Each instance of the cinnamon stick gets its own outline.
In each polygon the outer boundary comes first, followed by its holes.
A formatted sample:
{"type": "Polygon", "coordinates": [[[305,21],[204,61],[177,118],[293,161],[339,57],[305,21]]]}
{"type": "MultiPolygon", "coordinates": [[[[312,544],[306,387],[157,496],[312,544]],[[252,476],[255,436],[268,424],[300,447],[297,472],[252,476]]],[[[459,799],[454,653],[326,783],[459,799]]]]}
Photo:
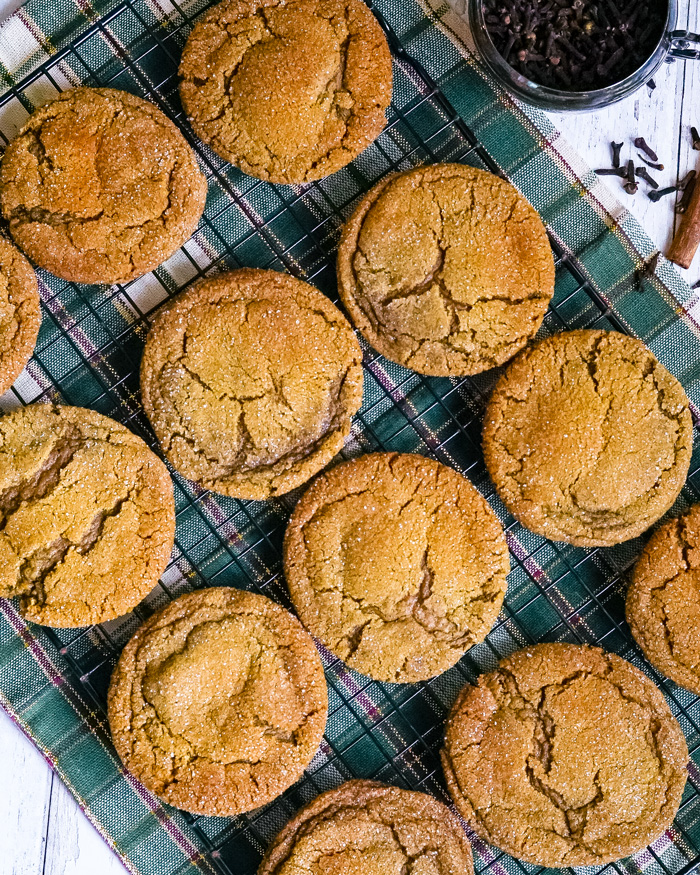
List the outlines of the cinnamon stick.
{"type": "Polygon", "coordinates": [[[678,231],[674,238],[668,253],[669,260],[684,268],[689,268],[700,245],[700,183],[694,189],[692,197],[684,214],[678,231]]]}

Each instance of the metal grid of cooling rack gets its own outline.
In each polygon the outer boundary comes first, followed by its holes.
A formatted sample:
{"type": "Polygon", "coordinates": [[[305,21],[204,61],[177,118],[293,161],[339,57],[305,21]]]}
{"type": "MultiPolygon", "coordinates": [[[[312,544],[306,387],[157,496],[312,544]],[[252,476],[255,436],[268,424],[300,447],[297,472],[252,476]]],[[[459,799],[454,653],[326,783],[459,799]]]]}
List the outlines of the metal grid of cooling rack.
{"type": "MultiPolygon", "coordinates": [[[[0,99],[0,134],[6,141],[25,114],[58,91],[80,84],[120,87],[151,99],[177,123],[197,153],[211,190],[201,226],[176,258],[147,278],[108,289],[67,284],[41,272],[44,322],[28,379],[15,385],[16,402],[52,399],[94,408],[121,421],[156,446],[138,401],[138,364],[151,310],[194,279],[218,270],[244,265],[285,270],[315,284],[335,301],[334,250],[340,226],[360,195],[389,171],[432,161],[460,161],[496,171],[491,159],[421,67],[409,58],[384,21],[395,59],[395,96],[385,133],[356,163],[327,180],[299,187],[275,187],[242,175],[196,140],[187,125],[177,97],[177,63],[194,17],[210,2],[178,6],[164,25],[155,25],[146,0],[125,0],[0,99]]],[[[456,668],[427,683],[405,686],[378,684],[351,672],[327,652],[322,653],[329,686],[329,721],[323,745],[303,780],[266,809],[235,819],[188,817],[214,869],[225,875],[252,875],[266,845],[296,808],[323,790],[355,775],[428,791],[446,800],[438,759],[444,717],[459,688],[517,648],[542,639],[598,643],[641,666],[662,687],[685,732],[693,760],[684,799],[673,829],[647,851],[605,869],[611,872],[689,875],[700,863],[700,701],[654,673],[641,657],[624,624],[624,574],[638,551],[637,542],[606,550],[586,550],[548,542],[522,529],[501,506],[485,473],[480,447],[480,413],[497,373],[459,380],[424,378],[389,363],[365,346],[365,400],[343,454],[346,458],[380,448],[425,453],[464,472],[491,502],[506,527],[513,565],[505,607],[487,641],[471,650],[456,668]]],[[[232,501],[196,488],[175,476],[177,535],[173,560],[156,591],[129,617],[86,630],[50,631],[66,660],[68,677],[94,705],[103,720],[108,677],[122,645],[141,621],[166,600],[199,585],[234,585],[262,592],[289,606],[281,573],[280,548],[285,524],[298,493],[265,503],[232,501]]],[[[569,327],[625,328],[572,260],[555,247],[558,286],[542,331],[547,334],[569,327]]],[[[518,862],[475,839],[477,872],[536,873],[539,868],[518,862]]],[[[686,504],[700,497],[700,463],[695,458],[685,495],[686,504]]]]}

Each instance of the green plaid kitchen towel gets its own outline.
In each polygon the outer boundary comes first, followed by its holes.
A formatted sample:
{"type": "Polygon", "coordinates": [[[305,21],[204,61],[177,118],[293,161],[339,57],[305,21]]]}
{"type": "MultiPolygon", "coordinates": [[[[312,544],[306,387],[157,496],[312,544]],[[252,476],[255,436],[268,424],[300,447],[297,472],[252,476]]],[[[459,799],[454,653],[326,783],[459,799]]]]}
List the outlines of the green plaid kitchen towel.
{"type": "MultiPolygon", "coordinates": [[[[324,742],[304,778],[281,798],[251,815],[232,819],[193,817],[163,805],[121,769],[110,744],[104,713],[109,674],[121,647],[144,617],[176,594],[204,584],[254,589],[288,605],[280,564],[281,536],[297,494],[264,503],[234,501],[197,489],[174,475],[178,531],[172,561],[157,589],[133,615],[87,630],[51,630],[25,624],[10,601],[0,603],[0,701],[64,780],[93,823],[131,871],[145,875],[177,875],[192,871],[253,875],[265,846],[295,810],[318,793],[352,776],[370,777],[446,797],[438,760],[444,717],[458,689],[506,654],[530,642],[544,640],[594,641],[634,662],[658,682],[683,727],[693,759],[681,810],[672,827],[647,850],[606,870],[655,875],[688,875],[700,855],[700,702],[655,673],[643,659],[624,625],[624,574],[641,546],[635,541],[613,549],[585,550],[547,541],[524,530],[505,512],[486,476],[480,448],[480,417],[495,373],[459,380],[422,377],[390,363],[365,347],[365,398],[343,454],[348,457],[378,448],[426,453],[466,474],[486,496],[506,526],[513,565],[505,608],[486,642],[473,648],[455,668],[428,683],[400,686],[369,682],[322,650],[329,687],[329,718],[324,742]]],[[[151,310],[203,273],[244,265],[286,270],[309,280],[335,300],[334,252],[339,226],[360,195],[388,171],[434,160],[456,160],[503,171],[542,213],[558,249],[556,293],[541,333],[572,327],[613,327],[640,336],[684,385],[695,407],[700,403],[700,349],[693,294],[663,258],[654,276],[643,270],[654,246],[539,113],[525,113],[487,78],[465,49],[464,25],[447,3],[412,0],[374,0],[372,5],[387,27],[395,57],[395,96],[386,132],[356,162],[327,180],[301,187],[272,186],[245,176],[192,139],[210,184],[205,217],[190,242],[157,271],[123,287],[78,286],[39,272],[44,315],[36,353],[13,389],[0,401],[3,407],[49,399],[90,407],[120,420],[154,444],[138,400],[138,363],[151,310]]],[[[0,134],[7,142],[32,109],[61,90],[85,83],[117,86],[153,99],[189,134],[176,93],[176,64],[193,19],[209,4],[208,0],[31,0],[0,29],[0,134]]],[[[537,872],[473,838],[477,871],[513,875],[537,872]]],[[[678,509],[698,499],[698,454],[678,509]]]]}

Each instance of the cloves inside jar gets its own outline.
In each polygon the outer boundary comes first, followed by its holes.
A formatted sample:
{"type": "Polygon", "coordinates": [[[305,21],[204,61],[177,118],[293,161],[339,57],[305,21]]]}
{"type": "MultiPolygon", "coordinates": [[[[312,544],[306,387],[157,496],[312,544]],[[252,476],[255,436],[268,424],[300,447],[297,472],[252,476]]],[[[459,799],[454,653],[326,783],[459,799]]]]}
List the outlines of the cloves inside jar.
{"type": "Polygon", "coordinates": [[[559,90],[577,92],[600,89],[621,81],[638,69],[653,53],[664,33],[668,8],[665,0],[481,0],[487,31],[496,49],[515,70],[531,81],[559,90]]]}

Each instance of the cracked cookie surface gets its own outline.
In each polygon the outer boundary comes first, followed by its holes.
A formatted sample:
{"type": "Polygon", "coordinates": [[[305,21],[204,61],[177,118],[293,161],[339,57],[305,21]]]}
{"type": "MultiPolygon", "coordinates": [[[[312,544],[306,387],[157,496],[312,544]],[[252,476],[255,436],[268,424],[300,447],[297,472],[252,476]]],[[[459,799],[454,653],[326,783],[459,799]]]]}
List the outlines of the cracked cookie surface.
{"type": "Polygon", "coordinates": [[[509,558],[504,532],[492,509],[468,480],[450,468],[420,455],[388,453],[367,455],[339,465],[318,477],[297,504],[286,532],[284,547],[285,574],[295,608],[304,625],[352,668],[379,681],[405,683],[426,680],[450,668],[473,645],[483,640],[498,616],[505,595],[509,558]]]}
{"type": "Polygon", "coordinates": [[[16,244],[39,266],[66,280],[85,283],[126,282],[152,270],[169,258],[192,235],[203,211],[208,187],[193,152],[173,123],[154,104],[133,95],[110,88],[79,88],[66,92],[34,112],[5,151],[0,170],[0,206],[16,244]]]}
{"type": "Polygon", "coordinates": [[[366,195],[342,231],[337,266],[340,295],[354,322],[373,347],[389,359],[421,373],[436,376],[471,375],[504,363],[519,351],[538,330],[554,290],[554,262],[546,230],[537,212],[513,186],[492,174],[460,164],[440,164],[418,168],[383,180],[366,195]]]}
{"type": "Polygon", "coordinates": [[[667,522],[654,533],[635,565],[626,601],[626,617],[634,636],[650,662],[663,673],[680,685],[700,695],[700,505],[695,505],[681,517],[667,522]]]}
{"type": "Polygon", "coordinates": [[[347,320],[322,293],[298,279],[272,271],[244,269],[200,281],[159,310],[147,339],[141,367],[141,388],[144,407],[167,458],[184,476],[220,493],[239,498],[261,499],[291,491],[323,468],[342,447],[362,398],[363,377],[361,348],[347,320]]]}
{"type": "Polygon", "coordinates": [[[0,235],[0,394],[4,393],[14,382],[21,373],[34,350],[41,322],[41,312],[37,281],[34,271],[27,260],[12,243],[0,235]]]}
{"type": "Polygon", "coordinates": [[[258,870],[258,875],[407,875],[474,875],[471,847],[459,821],[442,803],[423,793],[405,790],[365,780],[352,780],[320,795],[295,815],[273,841],[258,870]]]}
{"type": "Polygon", "coordinates": [[[450,793],[459,811],[481,837],[519,859],[549,867],[598,865],[625,857],[646,847],[669,827],[678,809],[686,779],[688,753],[683,734],[661,693],[647,677],[625,660],[596,648],[566,644],[541,644],[518,652],[501,661],[498,668],[461,691],[448,719],[442,761],[450,793]]]}
{"type": "Polygon", "coordinates": [[[392,95],[392,63],[387,41],[379,24],[362,0],[228,0],[209,10],[193,28],[184,50],[179,71],[181,100],[196,134],[220,155],[249,174],[276,183],[300,183],[329,176],[350,162],[375,140],[386,124],[385,113],[392,95]]]}
{"type": "Polygon", "coordinates": [[[640,341],[615,332],[583,330],[560,333],[528,348],[510,364],[493,391],[484,417],[483,446],[486,464],[500,496],[512,514],[528,529],[551,539],[583,546],[613,545],[640,535],[671,507],[686,480],[692,449],[692,419],[687,398],[681,385],[640,341]]]}
{"type": "Polygon", "coordinates": [[[174,539],[175,517],[172,483],[166,467],[141,439],[113,420],[87,409],[34,404],[0,417],[0,597],[19,597],[21,614],[29,621],[56,627],[77,627],[106,621],[129,612],[154,588],[169,559],[174,539]]]}
{"type": "Polygon", "coordinates": [[[281,794],[300,777],[316,752],[324,732],[327,710],[327,691],[321,660],[310,636],[287,610],[260,595],[226,587],[206,589],[183,595],[148,619],[127,643],[114,670],[108,696],[108,716],[114,744],[125,767],[149,789],[166,802],[193,813],[228,817],[257,808],[281,794]]]}

